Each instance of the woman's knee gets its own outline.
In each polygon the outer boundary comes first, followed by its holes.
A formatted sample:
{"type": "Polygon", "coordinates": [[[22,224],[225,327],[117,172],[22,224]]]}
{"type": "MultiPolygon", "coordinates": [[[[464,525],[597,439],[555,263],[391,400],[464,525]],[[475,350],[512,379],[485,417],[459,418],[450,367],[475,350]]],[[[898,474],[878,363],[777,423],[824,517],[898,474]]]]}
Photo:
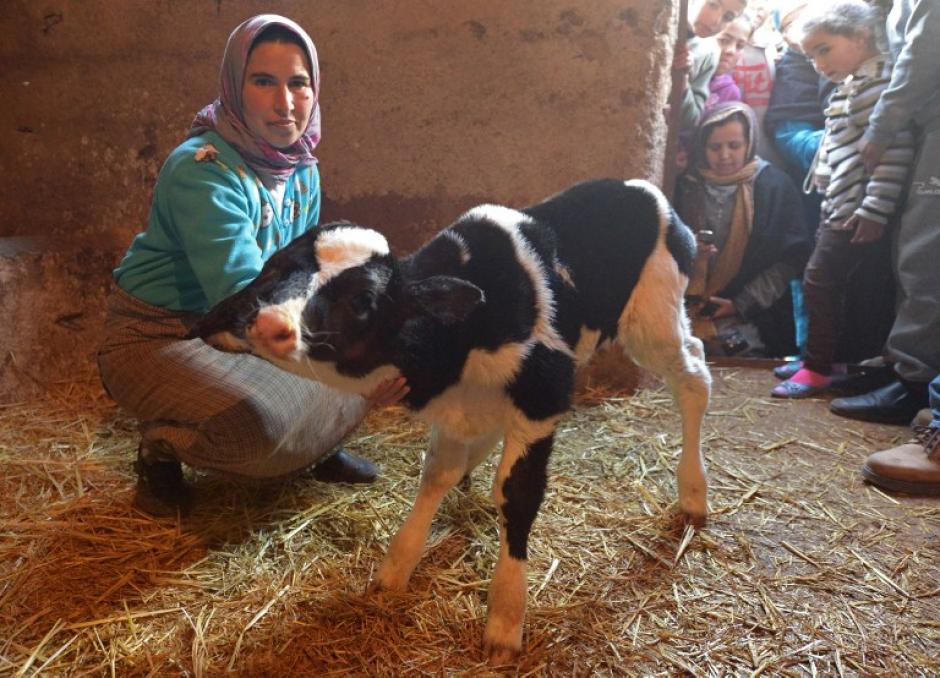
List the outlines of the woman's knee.
{"type": "Polygon", "coordinates": [[[248,398],[208,418],[200,425],[197,438],[192,448],[186,454],[195,465],[252,477],[275,477],[296,471],[312,464],[322,455],[322,451],[305,439],[306,427],[304,421],[278,409],[271,404],[255,398],[248,398]]]}

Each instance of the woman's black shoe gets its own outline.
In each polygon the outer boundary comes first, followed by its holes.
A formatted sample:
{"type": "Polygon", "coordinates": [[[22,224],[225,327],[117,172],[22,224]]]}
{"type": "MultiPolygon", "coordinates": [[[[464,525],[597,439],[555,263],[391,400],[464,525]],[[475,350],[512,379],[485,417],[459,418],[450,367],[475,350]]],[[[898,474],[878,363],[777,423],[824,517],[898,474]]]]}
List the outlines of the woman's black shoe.
{"type": "Polygon", "coordinates": [[[133,504],[136,508],[155,517],[184,516],[189,513],[192,503],[191,491],[184,481],[180,461],[173,459],[162,459],[150,453],[141,442],[134,467],[138,475],[138,482],[133,504]]]}
{"type": "Polygon", "coordinates": [[[313,478],[321,482],[332,483],[338,482],[353,483],[372,483],[378,475],[378,468],[369,460],[353,455],[341,447],[333,454],[316,465],[312,470],[311,474],[313,478]]]}

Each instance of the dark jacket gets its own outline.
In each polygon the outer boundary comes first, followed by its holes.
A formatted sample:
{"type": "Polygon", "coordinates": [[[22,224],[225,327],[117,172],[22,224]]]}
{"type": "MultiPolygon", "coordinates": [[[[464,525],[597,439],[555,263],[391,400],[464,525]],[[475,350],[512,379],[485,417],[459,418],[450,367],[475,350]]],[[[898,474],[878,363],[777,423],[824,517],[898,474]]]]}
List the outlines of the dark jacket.
{"type": "MultiPolygon", "coordinates": [[[[812,232],[805,225],[800,193],[788,175],[770,164],[766,164],[758,173],[754,181],[754,222],[739,272],[717,296],[731,300],[740,295],[748,284],[773,266],[782,262],[792,267],[793,275],[799,279],[813,248],[812,232]]],[[[789,355],[796,351],[790,288],[786,286],[781,289],[778,298],[766,308],[759,308],[747,314],[746,319],[756,325],[769,355],[789,355]]],[[[679,215],[694,230],[701,229],[704,210],[704,189],[701,183],[692,181],[685,174],[678,183],[675,202],[679,215]]]]}

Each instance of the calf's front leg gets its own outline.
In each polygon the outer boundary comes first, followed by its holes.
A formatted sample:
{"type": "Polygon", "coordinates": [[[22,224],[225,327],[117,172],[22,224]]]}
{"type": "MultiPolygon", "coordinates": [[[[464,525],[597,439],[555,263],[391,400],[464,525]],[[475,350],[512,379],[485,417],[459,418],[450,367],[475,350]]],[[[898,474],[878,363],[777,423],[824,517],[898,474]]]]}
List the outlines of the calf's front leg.
{"type": "Polygon", "coordinates": [[[553,442],[553,432],[544,437],[527,444],[507,438],[502,458],[497,471],[493,491],[494,500],[498,509],[500,550],[488,595],[488,617],[484,637],[484,650],[491,665],[507,664],[521,650],[527,591],[526,573],[528,536],[544,495],[547,482],[547,465],[553,442]]]}
{"type": "Polygon", "coordinates": [[[432,427],[429,446],[425,459],[419,491],[413,507],[406,520],[391,541],[386,555],[370,588],[374,590],[387,590],[400,591],[405,589],[413,571],[422,556],[423,550],[432,521],[444,497],[492,447],[494,438],[490,436],[467,442],[449,436],[437,427],[432,427]]]}

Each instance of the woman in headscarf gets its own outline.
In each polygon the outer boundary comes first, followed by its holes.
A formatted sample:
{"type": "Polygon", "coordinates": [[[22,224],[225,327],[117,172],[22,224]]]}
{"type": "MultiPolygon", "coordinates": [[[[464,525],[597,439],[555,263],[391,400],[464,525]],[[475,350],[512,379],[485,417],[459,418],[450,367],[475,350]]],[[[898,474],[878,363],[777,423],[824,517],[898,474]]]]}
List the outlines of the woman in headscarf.
{"type": "Polygon", "coordinates": [[[316,49],[306,32],[292,20],[269,13],[248,19],[231,32],[220,69],[220,97],[197,114],[185,141],[171,152],[158,177],[147,228],[136,236],[114,274],[116,287],[109,299],[105,339],[97,357],[102,379],[111,396],[139,420],[141,439],[135,466],[139,476],[135,504],[154,515],[187,511],[192,497],[184,481],[181,463],[254,479],[285,476],[313,466],[312,477],[325,481],[369,482],[377,475],[373,464],[336,447],[362,419],[373,402],[394,402],[407,388],[401,380],[382,385],[371,399],[335,392],[322,385],[284,372],[254,356],[219,352],[199,340],[185,340],[189,326],[212,306],[250,283],[272,254],[318,223],[321,202],[320,177],[313,152],[320,139],[319,72],[316,49]]]}
{"type": "Polygon", "coordinates": [[[705,342],[706,352],[711,355],[785,356],[796,352],[790,281],[799,278],[812,247],[802,220],[799,192],[787,175],[755,155],[756,124],[754,113],[745,103],[731,102],[716,107],[705,115],[697,130],[690,168],[680,179],[676,199],[677,211],[698,235],[700,244],[688,292],[694,332],[705,342]]]}

